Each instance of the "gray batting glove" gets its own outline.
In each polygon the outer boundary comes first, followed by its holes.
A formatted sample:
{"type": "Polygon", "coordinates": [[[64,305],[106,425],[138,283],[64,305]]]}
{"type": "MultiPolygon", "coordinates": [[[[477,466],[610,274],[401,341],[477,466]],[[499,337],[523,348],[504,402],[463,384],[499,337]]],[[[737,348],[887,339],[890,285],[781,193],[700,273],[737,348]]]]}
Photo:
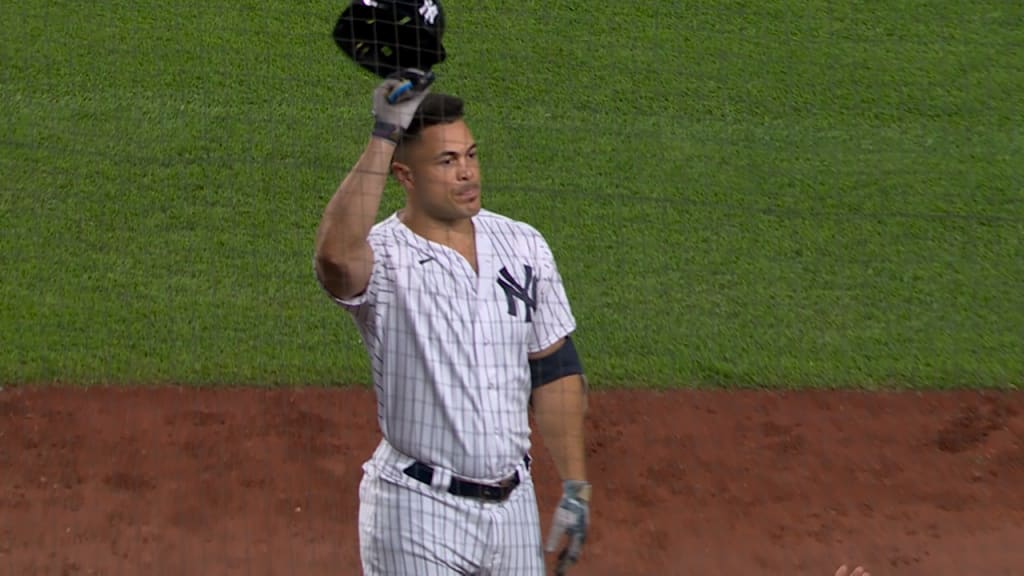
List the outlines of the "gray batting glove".
{"type": "Polygon", "coordinates": [[[859,566],[854,569],[853,572],[849,572],[849,568],[845,565],[841,565],[835,574],[835,576],[872,576],[864,568],[859,566]]]}
{"type": "Polygon", "coordinates": [[[570,480],[563,482],[563,495],[555,512],[546,547],[547,552],[554,552],[563,536],[568,536],[568,542],[558,557],[556,572],[559,576],[564,575],[570,566],[574,565],[579,559],[589,526],[590,516],[589,503],[591,492],[591,486],[588,482],[570,480]]]}
{"type": "Polygon", "coordinates": [[[429,82],[418,81],[427,75],[422,71],[411,69],[394,75],[384,80],[375,90],[373,96],[373,115],[375,120],[373,135],[397,143],[410,124],[421,102],[430,91],[429,82]]]}

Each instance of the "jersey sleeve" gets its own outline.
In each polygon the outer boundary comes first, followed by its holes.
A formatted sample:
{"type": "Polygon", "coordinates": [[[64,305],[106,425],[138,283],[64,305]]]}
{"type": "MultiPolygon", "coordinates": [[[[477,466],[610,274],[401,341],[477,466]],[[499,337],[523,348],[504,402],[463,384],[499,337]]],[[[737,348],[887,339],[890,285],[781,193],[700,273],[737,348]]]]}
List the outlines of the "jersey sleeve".
{"type": "Polygon", "coordinates": [[[536,310],[533,316],[528,344],[528,352],[533,353],[541,351],[549,347],[559,340],[575,331],[576,323],[557,265],[549,245],[538,233],[535,237],[536,241],[536,251],[539,264],[536,310]]]}

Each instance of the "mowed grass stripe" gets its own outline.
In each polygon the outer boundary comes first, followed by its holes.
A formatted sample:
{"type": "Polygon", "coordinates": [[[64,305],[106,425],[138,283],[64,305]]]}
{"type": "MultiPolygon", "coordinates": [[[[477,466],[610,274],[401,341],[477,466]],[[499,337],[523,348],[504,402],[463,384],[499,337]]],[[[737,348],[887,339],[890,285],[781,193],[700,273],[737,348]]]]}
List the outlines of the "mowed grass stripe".
{"type": "MultiPolygon", "coordinates": [[[[1024,215],[1020,94],[1024,73],[1013,49],[1022,45],[1022,8],[995,1],[967,5],[887,2],[838,7],[828,3],[609,3],[470,3],[448,6],[450,60],[439,69],[439,88],[466,95],[483,154],[488,207],[531,221],[550,238],[581,322],[580,338],[595,385],[1018,385],[1024,382],[1024,265],[1024,215]]],[[[32,1],[1,9],[12,30],[1,42],[0,96],[6,104],[0,148],[4,280],[0,287],[0,381],[328,383],[368,380],[366,361],[351,322],[325,300],[312,280],[309,256],[319,211],[364,144],[373,80],[345,62],[327,37],[339,5],[272,6],[259,3],[111,3],[86,9],[76,4],[32,1]]],[[[401,204],[393,185],[382,210],[401,204]]]]}

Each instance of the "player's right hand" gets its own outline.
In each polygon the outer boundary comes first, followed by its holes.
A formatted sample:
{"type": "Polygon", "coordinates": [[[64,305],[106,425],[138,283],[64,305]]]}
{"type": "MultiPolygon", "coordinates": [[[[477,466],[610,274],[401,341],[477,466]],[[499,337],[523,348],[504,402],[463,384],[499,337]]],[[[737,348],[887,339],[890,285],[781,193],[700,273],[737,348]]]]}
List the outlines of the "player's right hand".
{"type": "Polygon", "coordinates": [[[418,70],[410,70],[391,76],[378,85],[373,94],[374,135],[384,137],[397,142],[401,135],[409,126],[420,104],[430,90],[429,83],[421,84],[416,82],[416,78],[421,77],[425,74],[418,70]],[[392,103],[389,98],[392,94],[401,92],[392,103]]]}

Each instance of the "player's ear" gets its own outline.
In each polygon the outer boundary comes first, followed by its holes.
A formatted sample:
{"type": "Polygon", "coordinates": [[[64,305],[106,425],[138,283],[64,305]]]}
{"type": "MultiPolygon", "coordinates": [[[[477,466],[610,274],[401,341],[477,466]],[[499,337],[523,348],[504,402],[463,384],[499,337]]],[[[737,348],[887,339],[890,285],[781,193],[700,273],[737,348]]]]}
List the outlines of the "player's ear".
{"type": "Polygon", "coordinates": [[[414,178],[412,172],[409,166],[399,161],[394,161],[391,165],[391,171],[396,180],[404,187],[412,187],[414,178]]]}

